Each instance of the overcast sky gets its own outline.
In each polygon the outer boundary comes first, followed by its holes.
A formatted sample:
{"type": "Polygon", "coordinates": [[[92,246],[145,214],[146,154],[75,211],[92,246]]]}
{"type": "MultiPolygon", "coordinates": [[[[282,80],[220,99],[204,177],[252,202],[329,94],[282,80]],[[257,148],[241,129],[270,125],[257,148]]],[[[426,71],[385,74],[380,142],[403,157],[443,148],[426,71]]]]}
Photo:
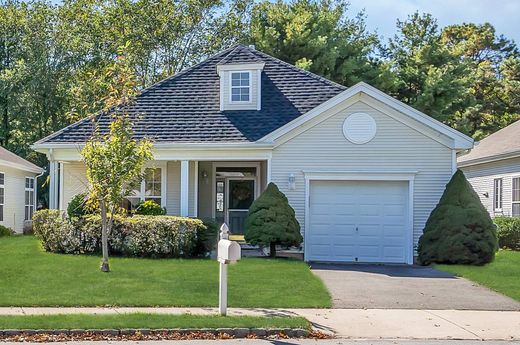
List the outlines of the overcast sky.
{"type": "Polygon", "coordinates": [[[497,34],[502,34],[508,38],[515,40],[516,44],[520,44],[520,0],[350,0],[352,10],[355,14],[365,8],[367,27],[371,31],[375,30],[386,39],[395,35],[396,19],[405,19],[410,14],[416,11],[430,13],[437,19],[440,27],[452,24],[459,24],[465,22],[482,23],[489,22],[496,28],[497,34]]]}

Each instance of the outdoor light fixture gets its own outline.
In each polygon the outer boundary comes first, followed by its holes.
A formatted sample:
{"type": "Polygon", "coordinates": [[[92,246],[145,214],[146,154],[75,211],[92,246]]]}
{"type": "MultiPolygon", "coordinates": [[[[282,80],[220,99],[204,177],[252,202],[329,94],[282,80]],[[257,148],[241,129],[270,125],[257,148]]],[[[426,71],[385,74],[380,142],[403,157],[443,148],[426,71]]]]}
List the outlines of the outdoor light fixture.
{"type": "Polygon", "coordinates": [[[295,176],[294,174],[290,174],[289,176],[288,183],[289,185],[288,186],[289,190],[295,190],[295,176]]]}
{"type": "Polygon", "coordinates": [[[489,193],[488,192],[484,192],[483,195],[487,198],[489,198],[489,193]]]}
{"type": "Polygon", "coordinates": [[[201,175],[201,177],[205,179],[208,178],[208,174],[206,170],[202,170],[201,175]]]}

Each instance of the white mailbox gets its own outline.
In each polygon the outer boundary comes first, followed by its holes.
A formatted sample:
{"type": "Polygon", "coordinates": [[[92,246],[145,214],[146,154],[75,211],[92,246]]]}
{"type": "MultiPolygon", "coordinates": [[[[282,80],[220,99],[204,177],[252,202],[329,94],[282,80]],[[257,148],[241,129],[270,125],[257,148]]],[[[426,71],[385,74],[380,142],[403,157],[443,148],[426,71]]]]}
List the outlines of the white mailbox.
{"type": "Polygon", "coordinates": [[[218,258],[217,256],[218,261],[224,264],[235,262],[241,259],[241,250],[240,245],[236,242],[225,239],[221,239],[218,244],[218,258]]]}

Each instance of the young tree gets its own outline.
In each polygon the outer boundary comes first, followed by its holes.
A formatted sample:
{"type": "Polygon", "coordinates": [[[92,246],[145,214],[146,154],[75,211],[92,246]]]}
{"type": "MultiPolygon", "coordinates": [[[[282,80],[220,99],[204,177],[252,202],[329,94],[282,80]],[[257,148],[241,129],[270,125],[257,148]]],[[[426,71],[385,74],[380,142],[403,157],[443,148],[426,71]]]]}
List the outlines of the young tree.
{"type": "Polygon", "coordinates": [[[87,169],[86,173],[90,184],[90,195],[99,205],[102,227],[102,249],[103,257],[100,271],[109,272],[108,249],[108,238],[114,222],[114,216],[120,209],[121,203],[142,180],[145,162],[153,158],[151,141],[147,139],[134,139],[131,120],[125,110],[130,103],[135,92],[135,82],[122,55],[118,60],[106,73],[114,78],[109,86],[109,95],[105,100],[105,111],[100,116],[111,116],[110,128],[108,133],[102,135],[100,127],[96,127],[93,136],[87,142],[82,151],[83,160],[87,169]]]}
{"type": "Polygon", "coordinates": [[[492,261],[498,248],[496,230],[494,224],[475,191],[466,179],[462,171],[458,170],[447,185],[445,190],[438,204],[431,214],[426,224],[424,232],[419,241],[418,252],[420,262],[425,265],[433,263],[468,264],[481,265],[492,261]]]}
{"type": "Polygon", "coordinates": [[[299,246],[303,240],[300,231],[300,226],[295,216],[294,209],[290,206],[287,198],[278,188],[274,183],[269,183],[266,190],[253,203],[249,209],[245,223],[245,240],[254,245],[261,244],[270,246],[270,257],[276,257],[276,244],[299,246]]]}

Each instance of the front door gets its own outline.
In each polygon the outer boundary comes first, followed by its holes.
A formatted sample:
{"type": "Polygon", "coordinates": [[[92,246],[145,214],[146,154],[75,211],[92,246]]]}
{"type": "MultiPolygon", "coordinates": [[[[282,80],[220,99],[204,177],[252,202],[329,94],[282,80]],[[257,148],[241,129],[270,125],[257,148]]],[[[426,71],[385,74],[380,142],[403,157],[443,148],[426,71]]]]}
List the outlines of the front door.
{"type": "Polygon", "coordinates": [[[256,178],[228,178],[227,181],[227,223],[232,234],[244,234],[244,224],[249,208],[255,199],[256,183],[256,178]]]}

